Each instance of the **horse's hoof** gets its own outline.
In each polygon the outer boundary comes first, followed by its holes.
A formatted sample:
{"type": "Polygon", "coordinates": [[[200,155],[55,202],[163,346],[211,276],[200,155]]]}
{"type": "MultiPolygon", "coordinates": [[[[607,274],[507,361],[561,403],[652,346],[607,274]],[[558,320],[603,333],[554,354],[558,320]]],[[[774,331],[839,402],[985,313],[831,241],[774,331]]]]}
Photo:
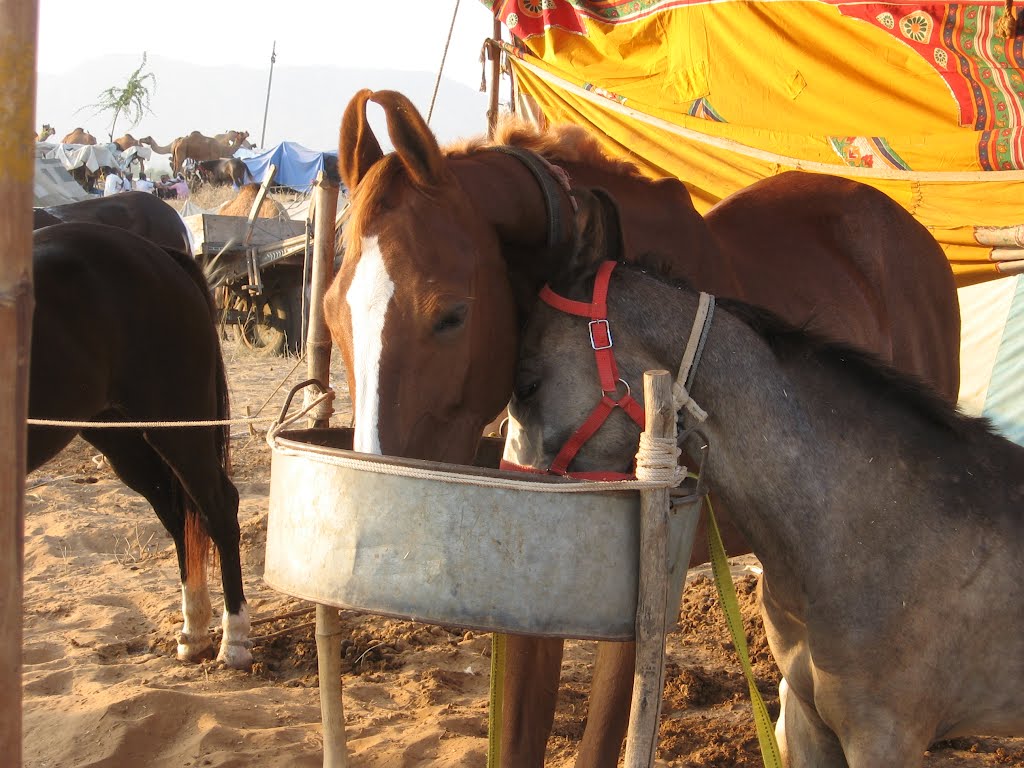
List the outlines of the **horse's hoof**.
{"type": "Polygon", "coordinates": [[[213,643],[209,636],[186,635],[183,633],[178,636],[177,654],[177,658],[181,661],[194,663],[213,658],[213,643]]]}
{"type": "Polygon", "coordinates": [[[247,670],[251,669],[253,656],[249,648],[249,641],[238,641],[222,644],[216,660],[223,663],[230,668],[247,670]]]}

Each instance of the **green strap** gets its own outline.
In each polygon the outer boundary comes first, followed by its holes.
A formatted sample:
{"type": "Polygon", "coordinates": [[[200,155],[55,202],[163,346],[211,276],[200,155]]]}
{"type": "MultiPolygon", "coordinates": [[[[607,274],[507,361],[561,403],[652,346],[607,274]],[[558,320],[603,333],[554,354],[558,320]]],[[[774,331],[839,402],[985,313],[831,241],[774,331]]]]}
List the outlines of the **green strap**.
{"type": "Polygon", "coordinates": [[[770,717],[765,704],[756,686],[747,646],[735,590],[718,527],[714,516],[710,498],[707,498],[708,518],[708,540],[715,583],[726,620],[749,687],[757,735],[764,765],[768,768],[781,768],[782,764],[770,717]]]}
{"type": "Polygon", "coordinates": [[[505,662],[506,634],[494,632],[492,636],[489,705],[487,768],[500,768],[500,750],[502,730],[503,684],[505,662]]]}

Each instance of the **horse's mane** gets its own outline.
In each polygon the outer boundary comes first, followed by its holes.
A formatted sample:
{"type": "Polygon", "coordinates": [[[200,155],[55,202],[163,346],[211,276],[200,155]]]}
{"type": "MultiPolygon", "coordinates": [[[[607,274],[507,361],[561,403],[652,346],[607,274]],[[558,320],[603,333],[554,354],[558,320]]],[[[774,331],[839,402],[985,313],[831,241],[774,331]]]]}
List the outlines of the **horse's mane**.
{"type": "Polygon", "coordinates": [[[916,376],[898,370],[875,355],[842,342],[834,341],[804,327],[793,326],[769,310],[734,299],[715,299],[718,306],[747,325],[766,341],[780,362],[810,356],[833,370],[841,370],[843,375],[855,377],[860,383],[880,397],[915,411],[932,423],[949,430],[961,438],[993,431],[987,419],[967,416],[916,376]]]}
{"type": "MultiPolygon", "coordinates": [[[[496,146],[513,146],[535,152],[553,164],[584,164],[623,176],[644,178],[636,165],[628,161],[614,158],[605,153],[597,141],[579,126],[567,124],[556,125],[544,131],[522,118],[507,115],[498,121],[493,137],[481,136],[458,140],[442,147],[442,153],[449,158],[463,158],[496,146]]],[[[383,193],[399,178],[408,178],[405,170],[396,152],[385,155],[369,169],[350,198],[352,215],[345,232],[349,242],[358,242],[361,238],[365,222],[373,217],[381,204],[383,193]]],[[[421,193],[429,195],[431,190],[420,188],[421,193]]]]}
{"type": "MultiPolygon", "coordinates": [[[[963,438],[993,431],[990,420],[964,414],[918,377],[898,370],[874,354],[826,337],[807,328],[792,325],[770,310],[735,299],[715,297],[717,306],[745,324],[764,339],[780,362],[812,357],[833,370],[841,370],[843,375],[855,377],[861,384],[881,397],[913,410],[931,422],[963,438]]],[[[635,271],[649,274],[657,280],[691,292],[697,290],[686,280],[675,277],[666,270],[619,262],[635,271]]]]}
{"type": "Polygon", "coordinates": [[[492,139],[484,136],[461,140],[449,144],[442,150],[448,157],[461,157],[495,146],[512,146],[536,152],[549,161],[556,164],[562,163],[585,164],[625,176],[642,176],[636,165],[629,161],[611,157],[603,150],[598,142],[582,127],[570,124],[557,124],[544,131],[518,116],[506,115],[497,124],[492,139]]]}

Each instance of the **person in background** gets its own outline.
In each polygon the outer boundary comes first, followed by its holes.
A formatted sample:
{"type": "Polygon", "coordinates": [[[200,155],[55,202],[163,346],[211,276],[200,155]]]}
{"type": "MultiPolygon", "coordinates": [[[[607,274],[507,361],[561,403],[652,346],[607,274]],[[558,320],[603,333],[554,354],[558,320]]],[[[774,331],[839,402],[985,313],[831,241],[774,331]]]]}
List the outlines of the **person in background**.
{"type": "Polygon", "coordinates": [[[155,186],[153,182],[148,179],[144,173],[140,173],[139,177],[134,186],[135,190],[153,194],[155,186]]]}
{"type": "Polygon", "coordinates": [[[174,180],[171,186],[175,190],[177,199],[184,199],[188,198],[190,194],[190,190],[184,178],[180,172],[174,180]]]}
{"type": "Polygon", "coordinates": [[[123,174],[121,191],[124,192],[132,191],[132,177],[130,171],[125,170],[123,174]]]}
{"type": "Polygon", "coordinates": [[[155,182],[155,192],[160,199],[172,199],[176,197],[176,193],[172,188],[170,178],[168,174],[162,174],[158,182],[155,182]]]}
{"type": "Polygon", "coordinates": [[[122,189],[122,180],[118,171],[112,169],[108,169],[104,182],[103,197],[110,196],[119,193],[122,189]]]}

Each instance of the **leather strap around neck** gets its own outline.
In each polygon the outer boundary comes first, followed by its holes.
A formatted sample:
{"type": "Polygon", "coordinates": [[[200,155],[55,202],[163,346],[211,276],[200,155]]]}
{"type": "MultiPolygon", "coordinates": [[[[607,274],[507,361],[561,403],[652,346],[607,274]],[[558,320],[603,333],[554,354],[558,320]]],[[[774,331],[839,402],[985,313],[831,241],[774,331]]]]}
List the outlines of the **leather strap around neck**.
{"type": "Polygon", "coordinates": [[[560,202],[562,193],[566,194],[575,209],[575,202],[572,197],[567,177],[564,171],[546,160],[534,152],[517,147],[506,145],[500,145],[489,148],[495,151],[516,158],[531,172],[540,187],[547,213],[547,227],[546,244],[549,248],[562,244],[561,233],[566,230],[565,223],[571,219],[571,213],[567,216],[560,202]]]}

